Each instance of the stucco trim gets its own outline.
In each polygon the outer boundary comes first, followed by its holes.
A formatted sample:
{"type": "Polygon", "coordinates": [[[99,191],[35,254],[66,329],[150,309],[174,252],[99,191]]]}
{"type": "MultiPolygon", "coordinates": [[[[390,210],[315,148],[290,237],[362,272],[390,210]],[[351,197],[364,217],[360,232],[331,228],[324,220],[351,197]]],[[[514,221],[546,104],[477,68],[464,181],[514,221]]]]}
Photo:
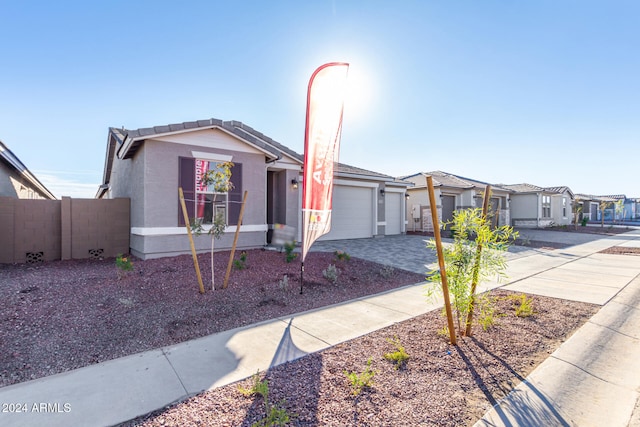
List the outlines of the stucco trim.
{"type": "MultiPolygon", "coordinates": [[[[183,227],[131,227],[131,234],[141,236],[157,236],[180,235],[187,235],[187,230],[183,227]]],[[[254,225],[246,224],[241,226],[240,232],[259,232],[268,230],[268,224],[256,224],[254,225]]],[[[235,233],[237,226],[233,225],[225,228],[225,233],[235,233]]],[[[211,226],[203,226],[203,232],[207,233],[211,226]]]]}
{"type": "Polygon", "coordinates": [[[370,182],[356,181],[345,180],[339,179],[335,179],[334,181],[334,185],[340,185],[349,186],[360,187],[377,188],[379,184],[370,182]]]}
{"type": "Polygon", "coordinates": [[[191,151],[192,157],[202,160],[212,161],[219,162],[228,162],[232,161],[233,155],[226,155],[215,153],[196,151],[191,151]]]}

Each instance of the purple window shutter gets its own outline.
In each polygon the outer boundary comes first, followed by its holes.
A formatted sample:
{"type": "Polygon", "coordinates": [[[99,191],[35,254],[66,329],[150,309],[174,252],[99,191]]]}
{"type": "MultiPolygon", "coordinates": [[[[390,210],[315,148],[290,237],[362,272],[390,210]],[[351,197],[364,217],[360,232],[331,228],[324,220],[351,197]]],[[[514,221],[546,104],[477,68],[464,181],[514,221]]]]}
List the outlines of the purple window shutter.
{"type": "MultiPolygon", "coordinates": [[[[190,158],[180,157],[179,159],[178,184],[183,190],[186,205],[189,218],[195,218],[195,158],[190,158]]],[[[178,226],[186,226],[181,206],[180,201],[178,198],[178,226]]]]}
{"type": "Polygon", "coordinates": [[[231,169],[231,181],[234,187],[228,194],[229,200],[229,215],[228,217],[229,225],[237,225],[243,196],[242,169],[242,164],[236,162],[231,169]]]}

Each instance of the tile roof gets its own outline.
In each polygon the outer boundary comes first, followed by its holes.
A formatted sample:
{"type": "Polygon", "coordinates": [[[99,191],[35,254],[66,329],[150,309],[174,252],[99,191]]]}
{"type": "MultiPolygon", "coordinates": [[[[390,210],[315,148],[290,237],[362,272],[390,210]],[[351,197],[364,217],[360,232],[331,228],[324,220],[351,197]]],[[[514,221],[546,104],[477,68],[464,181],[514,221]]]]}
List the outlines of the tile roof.
{"type": "MultiPolygon", "coordinates": [[[[280,159],[284,153],[301,164],[305,161],[303,156],[242,122],[234,120],[228,121],[213,118],[137,129],[109,128],[109,134],[103,179],[103,184],[98,192],[97,197],[99,196],[110,179],[111,168],[115,153],[122,158],[130,158],[144,142],[144,140],[150,137],[203,129],[219,128],[258,147],[271,155],[272,159],[280,159]]],[[[337,174],[350,174],[379,179],[403,185],[410,185],[403,181],[399,181],[388,175],[340,163],[335,170],[337,174]]]]}

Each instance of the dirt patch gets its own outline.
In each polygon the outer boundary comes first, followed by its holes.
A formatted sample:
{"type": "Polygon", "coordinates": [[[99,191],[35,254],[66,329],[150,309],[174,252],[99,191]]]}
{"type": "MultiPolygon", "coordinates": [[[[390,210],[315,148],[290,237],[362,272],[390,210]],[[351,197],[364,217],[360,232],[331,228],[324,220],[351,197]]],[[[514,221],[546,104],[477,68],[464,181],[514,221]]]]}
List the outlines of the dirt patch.
{"type": "MultiPolygon", "coordinates": [[[[476,327],[474,337],[460,339],[457,347],[451,346],[439,331],[446,323],[437,310],[274,368],[260,376],[268,381],[270,400],[291,415],[291,426],[471,426],[492,406],[519,383],[564,340],[597,311],[598,307],[593,305],[535,296],[533,300],[534,316],[523,318],[515,317],[514,300],[506,291],[496,291],[491,294],[497,299],[496,325],[486,331],[476,327]],[[368,359],[375,374],[372,386],[355,397],[345,371],[361,373],[366,369],[368,359]],[[404,347],[410,359],[400,371],[384,355],[396,349],[387,341],[395,336],[404,347]]],[[[207,392],[125,424],[148,426],[249,426],[266,416],[262,398],[244,397],[237,387],[250,388],[253,381],[249,379],[207,392]]]]}
{"type": "Polygon", "coordinates": [[[613,247],[608,248],[601,251],[598,253],[610,254],[625,255],[629,255],[640,256],[640,248],[636,247],[613,246],[613,247]]]}

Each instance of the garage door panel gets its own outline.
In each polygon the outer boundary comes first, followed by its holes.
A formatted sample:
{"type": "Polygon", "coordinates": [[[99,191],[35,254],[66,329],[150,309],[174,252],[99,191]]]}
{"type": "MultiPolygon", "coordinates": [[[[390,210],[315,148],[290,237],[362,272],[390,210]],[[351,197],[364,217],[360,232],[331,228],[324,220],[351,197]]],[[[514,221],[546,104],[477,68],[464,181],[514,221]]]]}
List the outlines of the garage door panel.
{"type": "Polygon", "coordinates": [[[373,190],[368,187],[359,187],[335,185],[332,204],[332,222],[331,231],[327,234],[321,237],[320,240],[331,240],[357,238],[365,238],[373,236],[373,223],[374,221],[372,208],[373,204],[373,190]]]}

